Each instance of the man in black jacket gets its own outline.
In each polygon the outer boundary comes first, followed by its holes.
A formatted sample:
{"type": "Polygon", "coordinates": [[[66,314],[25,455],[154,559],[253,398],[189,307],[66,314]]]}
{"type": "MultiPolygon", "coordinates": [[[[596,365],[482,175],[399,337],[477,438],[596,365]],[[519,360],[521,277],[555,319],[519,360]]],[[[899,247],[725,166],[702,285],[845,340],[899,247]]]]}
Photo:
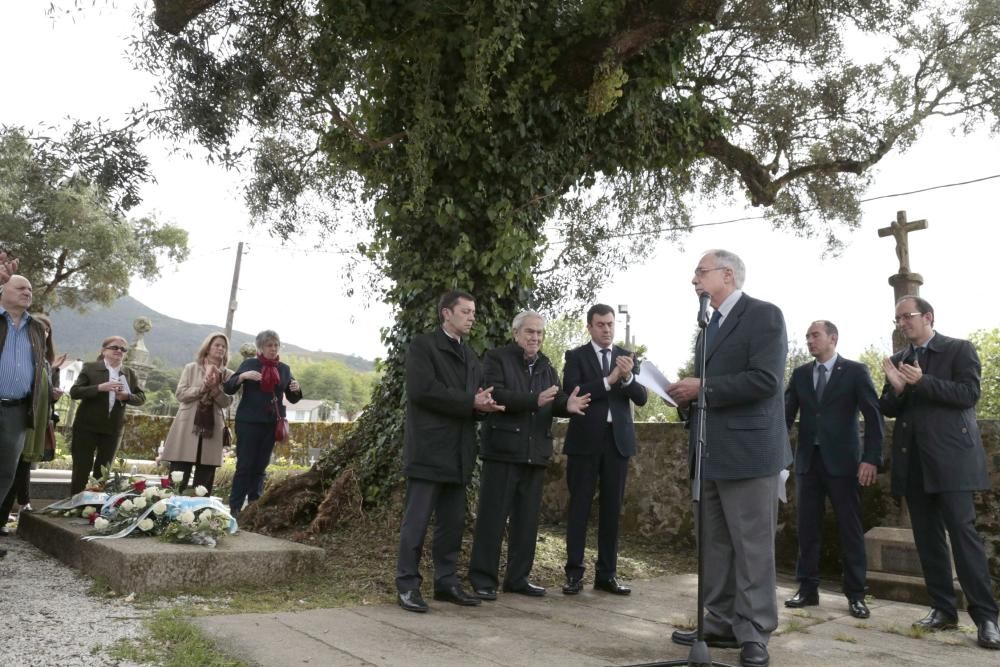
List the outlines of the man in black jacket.
{"type": "Polygon", "coordinates": [[[991,488],[975,410],[980,394],[980,360],[970,341],[951,338],[934,332],[934,310],[928,302],[920,297],[909,296],[896,301],[895,322],[910,344],[882,363],[887,378],[880,401],[884,415],[896,418],[893,434],[892,473],[891,489],[894,496],[906,496],[914,537],[932,607],[930,613],[913,626],[933,631],[957,628],[957,610],[946,533],[950,541],[958,578],[968,603],[968,611],[978,627],[978,644],[983,648],[1000,649],[1000,629],[997,624],[998,608],[993,593],[984,544],[976,531],[973,492],[991,488]]]}
{"type": "Polygon", "coordinates": [[[494,399],[505,407],[505,411],[489,414],[481,434],[481,456],[483,465],[480,476],[479,504],[468,578],[479,599],[495,600],[497,595],[499,564],[503,534],[509,515],[507,567],[503,591],[533,596],[544,596],[545,589],[529,581],[534,558],[545,469],[551,459],[553,449],[552,416],[582,415],[589,402],[589,395],[579,396],[577,387],[569,394],[560,390],[557,373],[541,350],[545,320],[535,311],[523,311],[514,318],[512,326],[514,343],[487,352],[484,361],[485,384],[493,388],[494,399]]]}
{"type": "Polygon", "coordinates": [[[594,588],[619,595],[628,595],[632,590],[617,579],[617,551],[620,513],[630,457],[635,454],[635,434],[630,402],[642,407],[647,401],[646,389],[632,377],[633,359],[629,351],[613,345],[615,313],[609,305],[595,304],[587,312],[587,326],[592,340],[578,348],[566,352],[563,385],[564,391],[571,392],[578,386],[581,392],[590,395],[592,402],[585,415],[571,417],[563,450],[567,457],[567,480],[570,496],[567,524],[567,561],[565,566],[566,580],[562,592],[570,596],[583,589],[584,554],[588,520],[595,490],[600,487],[599,504],[598,550],[594,588]]]}
{"type": "Polygon", "coordinates": [[[800,412],[799,436],[795,460],[799,548],[797,567],[798,591],[784,606],[796,608],[818,604],[819,564],[825,500],[829,496],[839,528],[841,558],[844,570],[843,591],[848,600],[850,614],[856,618],[868,618],[871,614],[864,600],[866,587],[866,558],[861,511],[861,487],[875,484],[882,451],[883,422],[878,405],[878,396],[864,364],[841,357],[836,350],[839,333],[832,321],[820,320],[811,324],[806,334],[808,351],[816,360],[794,369],[785,394],[785,417],[789,432],[800,412]],[[864,448],[859,433],[859,411],[865,418],[864,448]]]}
{"type": "Polygon", "coordinates": [[[444,294],[437,305],[442,325],[431,332],[414,337],[406,354],[406,388],[407,400],[403,455],[404,473],[408,480],[404,512],[402,519],[396,581],[399,605],[407,611],[426,612],[428,608],[420,593],[421,578],[419,563],[427,527],[432,514],[436,516],[433,547],[434,573],[434,599],[467,606],[479,605],[481,600],[463,591],[457,572],[457,564],[464,525],[466,488],[475,464],[477,415],[504,410],[492,399],[491,388],[482,389],[482,368],[478,358],[465,341],[475,320],[475,304],[471,293],[455,290],[444,294]]]}

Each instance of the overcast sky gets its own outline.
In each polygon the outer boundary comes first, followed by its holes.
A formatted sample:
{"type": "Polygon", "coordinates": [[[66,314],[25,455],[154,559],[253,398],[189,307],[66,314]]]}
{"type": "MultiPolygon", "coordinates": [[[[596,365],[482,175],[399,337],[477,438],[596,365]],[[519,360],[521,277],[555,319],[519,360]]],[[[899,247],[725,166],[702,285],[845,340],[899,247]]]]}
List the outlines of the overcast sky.
{"type": "MultiPolygon", "coordinates": [[[[597,296],[610,305],[629,304],[632,335],[650,348],[649,357],[670,374],[687,360],[697,302],[689,282],[702,250],[720,246],[740,254],[747,265],[746,293],[778,304],[785,313],[790,337],[801,342],[810,321],[821,318],[834,321],[841,329],[840,352],[852,357],[872,343],[889,352],[894,295],[886,279],[898,269],[892,238],[877,238],[877,229],[894,221],[897,210],[906,210],[910,220],[927,219],[930,227],[910,236],[911,267],[926,279],[922,294],[935,306],[939,331],[962,338],[974,330],[1000,326],[994,290],[982,284],[996,259],[1000,179],[866,203],[862,228],[843,237],[847,245],[841,256],[824,258],[823,241],[774,232],[761,220],[695,229],[679,246],[651,239],[653,253],[640,264],[610,268],[614,278],[597,296]]],[[[191,258],[179,267],[169,267],[153,285],[136,278],[130,293],[148,306],[167,315],[201,323],[224,325],[237,240],[247,241],[235,327],[249,332],[274,327],[286,341],[310,348],[374,357],[383,353],[377,330],[390,322],[390,309],[361,295],[349,299],[343,295],[343,258],[340,254],[301,250],[309,245],[295,240],[296,250],[285,249],[263,232],[249,230],[240,192],[240,175],[172,154],[164,144],[146,144],[158,182],[145,188],[143,205],[135,214],[155,213],[161,221],[179,225],[190,232],[191,258]]],[[[62,123],[65,118],[122,120],[127,110],[153,98],[151,77],[132,71],[125,58],[126,39],[132,30],[131,2],[120,0],[117,7],[54,22],[43,14],[47,3],[0,0],[0,124],[62,123]]],[[[1000,140],[983,133],[969,137],[951,134],[947,125],[935,123],[906,155],[892,155],[881,162],[868,196],[893,194],[1000,174],[1000,140]]],[[[694,216],[698,224],[761,214],[756,209],[713,209],[708,201],[694,216]]],[[[620,337],[624,336],[624,319],[619,317],[620,337]]]]}

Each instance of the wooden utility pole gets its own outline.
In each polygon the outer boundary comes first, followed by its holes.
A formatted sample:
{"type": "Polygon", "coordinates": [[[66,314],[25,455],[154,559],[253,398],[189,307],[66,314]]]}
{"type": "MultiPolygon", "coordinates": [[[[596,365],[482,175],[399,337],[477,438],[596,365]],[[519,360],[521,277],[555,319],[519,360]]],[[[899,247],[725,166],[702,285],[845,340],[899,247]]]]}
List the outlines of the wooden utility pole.
{"type": "Polygon", "coordinates": [[[241,240],[238,245],[231,290],[231,292],[227,315],[225,331],[226,337],[231,340],[234,316],[237,306],[237,295],[242,254],[244,245],[241,240]]]}

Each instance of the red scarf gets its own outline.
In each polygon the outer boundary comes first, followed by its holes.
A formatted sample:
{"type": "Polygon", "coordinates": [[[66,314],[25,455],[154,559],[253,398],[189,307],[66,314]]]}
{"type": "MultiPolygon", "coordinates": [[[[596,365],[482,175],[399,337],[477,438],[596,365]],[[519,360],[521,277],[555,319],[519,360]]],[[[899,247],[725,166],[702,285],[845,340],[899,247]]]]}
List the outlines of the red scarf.
{"type": "Polygon", "coordinates": [[[279,356],[272,360],[268,359],[263,354],[258,354],[257,358],[262,365],[260,386],[262,391],[266,393],[273,393],[275,388],[280,384],[280,378],[278,368],[279,356]]]}

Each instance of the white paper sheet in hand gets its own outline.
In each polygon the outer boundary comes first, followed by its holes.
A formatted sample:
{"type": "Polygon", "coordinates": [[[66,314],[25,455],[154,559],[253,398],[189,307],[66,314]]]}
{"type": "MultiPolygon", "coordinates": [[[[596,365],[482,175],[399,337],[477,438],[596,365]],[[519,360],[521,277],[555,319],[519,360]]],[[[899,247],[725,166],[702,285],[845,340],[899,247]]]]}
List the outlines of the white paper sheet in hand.
{"type": "Polygon", "coordinates": [[[665,375],[650,361],[644,359],[640,366],[640,372],[635,375],[635,379],[641,384],[651,390],[662,398],[669,404],[676,407],[676,402],[671,398],[667,392],[670,387],[673,383],[667,379],[665,375]]]}

